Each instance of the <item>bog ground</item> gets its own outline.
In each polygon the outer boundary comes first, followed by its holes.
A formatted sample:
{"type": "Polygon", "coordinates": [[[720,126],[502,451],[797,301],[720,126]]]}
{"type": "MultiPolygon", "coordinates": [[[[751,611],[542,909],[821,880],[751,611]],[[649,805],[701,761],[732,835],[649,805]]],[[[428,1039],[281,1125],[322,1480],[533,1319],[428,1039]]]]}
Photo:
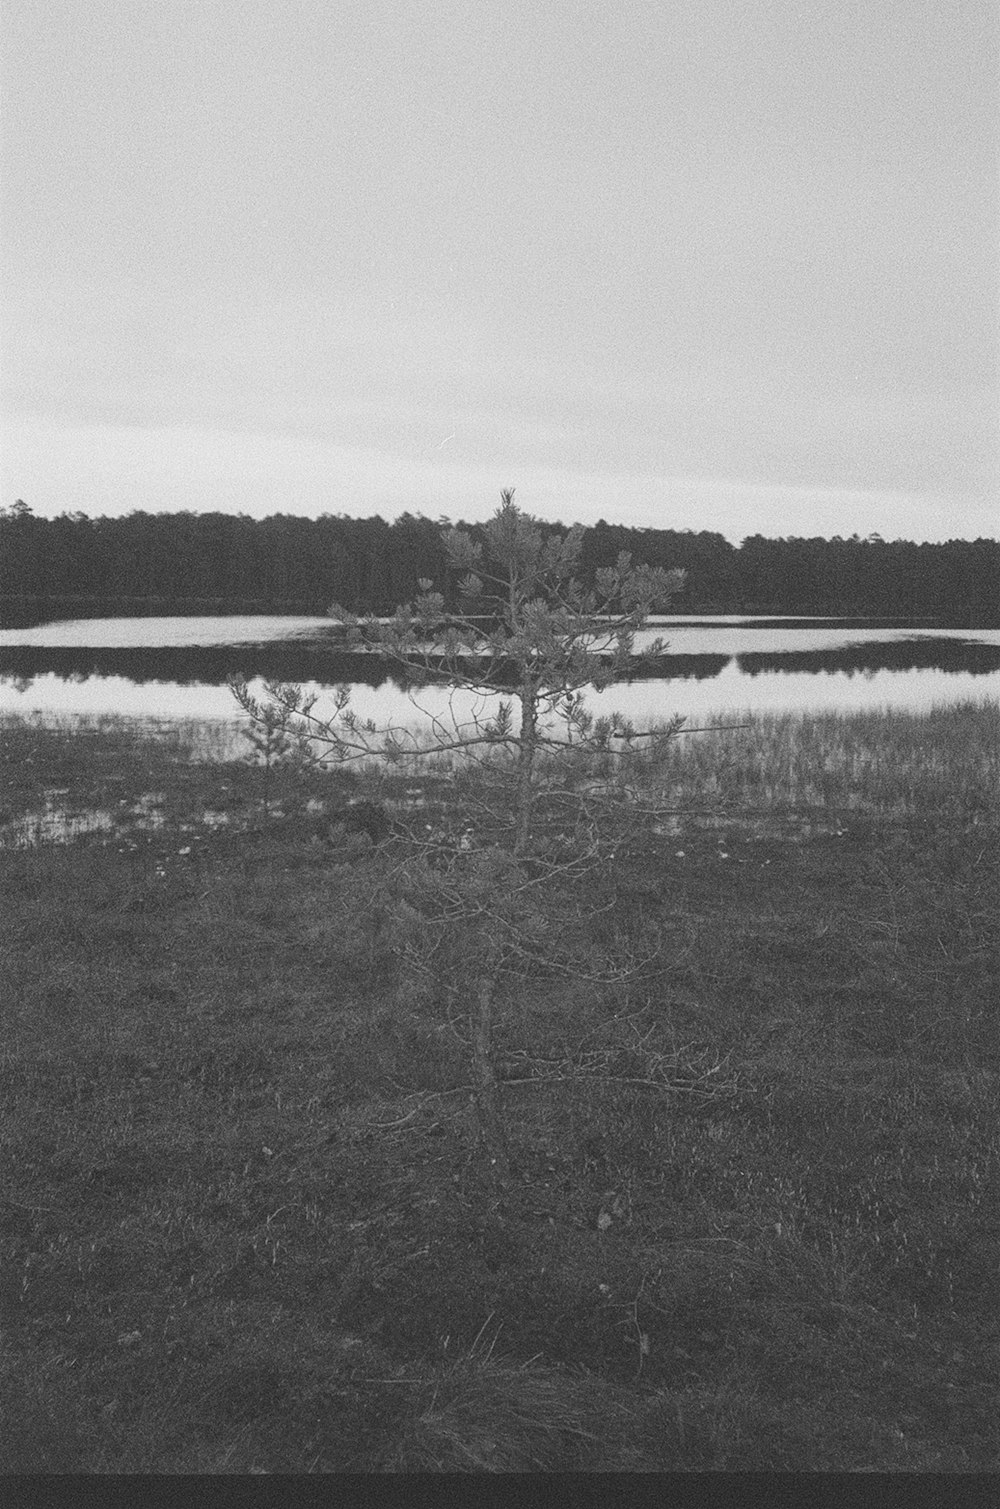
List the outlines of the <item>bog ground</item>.
{"type": "MultiPolygon", "coordinates": [[[[8,1471],[206,1472],[431,1469],[825,1469],[970,1471],[1000,1467],[998,906],[1000,711],[988,703],[919,716],[759,720],[751,731],[681,741],[648,780],[693,812],[647,828],[601,880],[599,923],[563,895],[559,959],[577,958],[577,972],[535,964],[502,997],[496,1047],[513,1167],[499,1198],[485,1178],[470,1110],[458,936],[453,970],[417,971],[390,888],[414,846],[400,833],[379,846],[331,830],[316,808],[362,794],[327,774],[270,793],[284,816],[263,819],[260,771],[194,746],[194,730],[142,737],[120,722],[52,728],[8,718],[0,731],[3,1072],[2,1465],[8,1471]],[[647,963],[629,979],[610,968],[624,954],[647,963]]],[[[388,783],[378,796],[420,842],[448,846],[475,824],[475,789],[445,769],[388,783]]]]}

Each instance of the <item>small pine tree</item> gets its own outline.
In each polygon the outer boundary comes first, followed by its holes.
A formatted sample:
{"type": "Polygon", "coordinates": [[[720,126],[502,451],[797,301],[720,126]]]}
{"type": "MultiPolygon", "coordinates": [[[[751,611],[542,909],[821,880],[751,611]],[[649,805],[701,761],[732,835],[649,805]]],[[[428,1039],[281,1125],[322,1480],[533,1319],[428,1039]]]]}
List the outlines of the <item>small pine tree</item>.
{"type": "Polygon", "coordinates": [[[276,772],[280,770],[288,771],[302,764],[308,756],[307,744],[296,719],[281,702],[271,697],[261,700],[252,696],[245,681],[230,681],[230,688],[249,719],[242,732],[251,746],[246,759],[261,770],[261,804],[265,824],[272,816],[276,772]]]}
{"type": "Polygon", "coordinates": [[[632,676],[642,663],[664,652],[662,639],[637,653],[636,636],[652,612],[665,609],[683,583],[684,573],[634,564],[627,552],[597,574],[591,589],[577,579],[584,530],[549,535],[517,507],[508,489],[480,544],[461,528],[442,532],[450,569],[458,578],[459,612],[447,613],[443,594],[423,579],[415,603],[402,605],[389,623],[365,621],[333,604],[329,611],[347,626],[350,646],[388,659],[405,686],[461,689],[489,701],[489,713],[434,718],[423,731],[360,720],[350,707],[350,688],[336,687],[332,715],[320,717],[315,697],[290,684],[269,683],[263,705],[234,687],[250,718],[258,718],[263,745],[294,734],[333,762],[388,766],[452,753],[480,770],[489,844],[470,853],[455,852],[445,867],[411,869],[406,909],[419,919],[425,953],[433,954],[444,932],[460,921],[473,949],[468,987],[473,1072],[481,1138],[494,1176],[503,1181],[507,1152],[493,1056],[493,1015],[498,984],[520,963],[551,950],[553,937],[537,900],[546,881],[583,871],[608,851],[609,804],[591,793],[575,794],[551,775],[594,764],[626,770],[641,738],[668,740],[681,728],[681,718],[653,734],[642,734],[618,714],[596,719],[584,705],[584,688],[602,689],[632,676]],[[568,825],[576,836],[568,847],[553,830],[568,825]]]}

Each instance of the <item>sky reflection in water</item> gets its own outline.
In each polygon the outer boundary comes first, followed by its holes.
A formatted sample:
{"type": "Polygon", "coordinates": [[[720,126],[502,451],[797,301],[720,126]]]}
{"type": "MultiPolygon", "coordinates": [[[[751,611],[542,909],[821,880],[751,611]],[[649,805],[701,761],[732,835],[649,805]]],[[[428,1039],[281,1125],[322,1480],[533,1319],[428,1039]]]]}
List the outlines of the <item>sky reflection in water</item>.
{"type": "MultiPolygon", "coordinates": [[[[683,657],[712,656],[700,672],[690,661],[683,679],[648,679],[590,696],[594,712],[621,711],[640,725],[680,713],[693,721],[745,711],[772,712],[889,708],[916,711],[969,698],[1000,698],[1000,630],[929,630],[925,628],[842,628],[837,626],[744,628],[730,620],[715,628],[675,619],[655,632],[668,636],[671,652],[683,657]],[[936,644],[954,668],[924,663],[914,667],[837,669],[833,654],[822,667],[804,669],[791,658],[785,671],[771,657],[812,652],[850,651],[856,660],[861,645],[901,647],[916,640],[921,661],[934,660],[936,644]],[[967,641],[988,657],[987,669],[976,674],[962,666],[962,643],[967,641]],[[768,656],[768,663],[749,675],[736,656],[768,656]]],[[[151,676],[143,681],[113,672],[114,650],[193,650],[195,667],[199,648],[256,644],[294,647],[330,628],[329,620],[309,618],[222,618],[108,619],[46,624],[32,629],[0,631],[0,711],[58,716],[115,714],[146,719],[205,720],[236,718],[240,714],[226,686],[190,675],[186,683],[151,676]],[[103,673],[97,674],[86,654],[66,672],[67,651],[95,650],[103,673]],[[50,650],[59,656],[59,674],[43,664],[50,650]]],[[[421,709],[440,715],[449,708],[449,693],[426,689],[409,697],[389,681],[379,687],[357,685],[353,704],[358,714],[380,721],[389,717],[409,723],[421,717],[421,709]]],[[[451,699],[459,720],[488,709],[484,700],[462,695],[451,699]]],[[[303,684],[322,693],[323,687],[303,674],[303,684]]]]}

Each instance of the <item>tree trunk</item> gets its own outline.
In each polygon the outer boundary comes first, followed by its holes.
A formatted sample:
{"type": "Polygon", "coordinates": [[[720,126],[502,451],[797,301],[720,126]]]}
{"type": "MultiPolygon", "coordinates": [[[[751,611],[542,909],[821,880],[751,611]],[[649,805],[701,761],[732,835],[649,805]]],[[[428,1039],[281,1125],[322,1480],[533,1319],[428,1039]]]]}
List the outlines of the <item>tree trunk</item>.
{"type": "Polygon", "coordinates": [[[529,677],[520,688],[521,724],[518,746],[518,757],[514,851],[515,855],[521,854],[527,845],[534,794],[534,762],[537,746],[537,683],[529,677]]]}
{"type": "Polygon", "coordinates": [[[477,1115],[479,1139],[486,1158],[491,1182],[495,1187],[506,1183],[509,1173],[509,1159],[498,1087],[492,1061],[492,1014],[495,980],[492,975],[483,975],[477,980],[475,1010],[472,1026],[474,1097],[477,1115]]]}

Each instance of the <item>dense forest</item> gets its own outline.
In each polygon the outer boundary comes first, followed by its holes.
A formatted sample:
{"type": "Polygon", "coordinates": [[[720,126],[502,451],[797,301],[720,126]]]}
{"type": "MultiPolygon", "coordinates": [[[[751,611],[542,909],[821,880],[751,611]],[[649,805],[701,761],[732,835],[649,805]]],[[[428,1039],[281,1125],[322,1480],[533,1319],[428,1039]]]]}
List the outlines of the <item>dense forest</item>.
{"type": "MultiPolygon", "coordinates": [[[[0,622],[11,626],[62,614],[253,611],[323,613],[333,601],[359,613],[386,613],[415,595],[418,578],[429,577],[451,595],[439,531],[445,522],[405,513],[394,521],[326,514],[314,519],[279,513],[262,519],[221,513],[133,513],[120,517],[89,517],[79,512],[41,519],[20,501],[0,512],[0,622]]],[[[1000,626],[1000,541],[985,539],[928,544],[867,538],[746,538],[737,548],[718,533],[628,527],[600,521],[585,532],[581,574],[585,582],[624,549],[651,565],[686,568],[688,584],[673,606],[677,612],[926,618],[972,627],[1000,626]]],[[[478,525],[461,524],[475,535],[478,525]]]]}

